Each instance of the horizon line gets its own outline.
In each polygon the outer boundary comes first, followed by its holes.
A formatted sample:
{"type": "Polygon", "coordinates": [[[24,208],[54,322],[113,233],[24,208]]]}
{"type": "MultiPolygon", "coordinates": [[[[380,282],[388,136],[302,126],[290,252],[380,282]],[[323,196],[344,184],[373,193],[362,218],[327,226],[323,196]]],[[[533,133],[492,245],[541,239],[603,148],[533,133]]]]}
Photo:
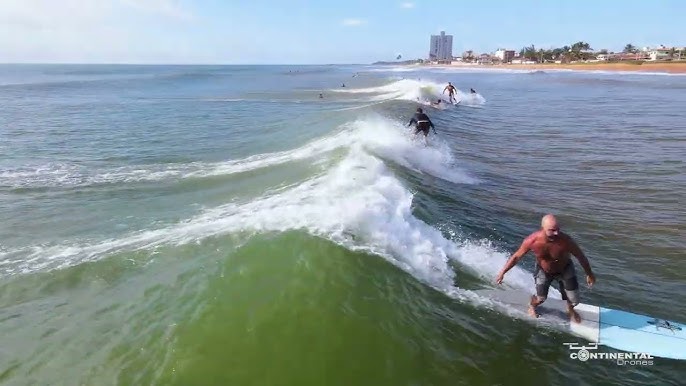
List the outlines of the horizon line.
{"type": "Polygon", "coordinates": [[[344,65],[370,65],[374,62],[366,63],[223,63],[219,62],[215,63],[192,62],[184,63],[179,63],[171,62],[167,63],[161,62],[65,62],[41,62],[37,61],[17,62],[6,62],[0,61],[0,65],[129,65],[152,66],[158,66],[162,65],[173,66],[188,66],[192,65],[201,66],[285,66],[308,65],[314,66],[317,65],[321,66],[344,65]]]}

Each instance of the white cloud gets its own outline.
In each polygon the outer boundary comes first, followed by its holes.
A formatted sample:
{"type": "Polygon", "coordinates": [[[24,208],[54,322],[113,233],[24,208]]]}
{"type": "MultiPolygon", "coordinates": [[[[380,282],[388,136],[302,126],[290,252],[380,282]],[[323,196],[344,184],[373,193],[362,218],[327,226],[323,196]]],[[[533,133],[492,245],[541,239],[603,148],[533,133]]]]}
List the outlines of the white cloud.
{"type": "Polygon", "coordinates": [[[179,6],[176,0],[0,0],[0,62],[138,62],[157,61],[155,57],[165,59],[183,55],[183,47],[187,40],[183,34],[191,25],[186,22],[194,19],[193,14],[179,6]],[[164,34],[157,31],[169,31],[164,34]]]}
{"type": "Polygon", "coordinates": [[[31,30],[41,30],[57,28],[63,26],[77,27],[86,24],[96,24],[102,21],[103,17],[109,12],[110,2],[105,1],[99,2],[83,0],[66,0],[58,2],[47,0],[3,0],[0,4],[0,25],[7,27],[18,27],[31,30]]]}
{"type": "Polygon", "coordinates": [[[119,0],[124,4],[141,11],[153,14],[155,14],[181,20],[193,20],[195,16],[181,7],[177,1],[171,0],[119,0]]]}
{"type": "Polygon", "coordinates": [[[401,7],[404,8],[409,9],[414,8],[415,4],[411,2],[403,2],[402,4],[401,2],[401,7]]]}
{"type": "Polygon", "coordinates": [[[341,24],[345,26],[358,26],[366,23],[366,21],[361,19],[353,18],[346,18],[348,19],[344,19],[341,24]]]}
{"type": "Polygon", "coordinates": [[[145,14],[162,18],[184,20],[191,20],[193,15],[179,6],[175,0],[63,0],[59,1],[49,0],[0,0],[0,24],[9,24],[15,26],[21,26],[31,29],[48,29],[60,27],[66,27],[70,28],[99,25],[107,21],[115,23],[119,22],[124,18],[138,14],[145,14]]]}

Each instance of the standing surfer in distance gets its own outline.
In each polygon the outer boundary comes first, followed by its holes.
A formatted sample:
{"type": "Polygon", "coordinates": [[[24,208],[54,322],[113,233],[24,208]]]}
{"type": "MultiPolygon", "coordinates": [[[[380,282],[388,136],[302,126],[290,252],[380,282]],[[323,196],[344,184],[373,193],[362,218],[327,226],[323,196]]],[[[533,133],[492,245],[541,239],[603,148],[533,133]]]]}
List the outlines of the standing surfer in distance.
{"type": "Polygon", "coordinates": [[[444,94],[447,89],[449,93],[449,99],[451,103],[457,102],[454,96],[454,94],[456,89],[455,88],[451,83],[452,82],[448,82],[448,85],[444,88],[443,93],[444,94]]]}
{"type": "Polygon", "coordinates": [[[575,256],[587,275],[586,280],[590,288],[596,281],[587,258],[572,238],[561,231],[556,218],[551,213],[543,217],[541,223],[541,229],[528,236],[522,243],[519,249],[510,257],[496,277],[496,283],[501,284],[505,274],[518,263],[527,252],[532,251],[536,258],[536,265],[534,275],[536,290],[536,295],[532,295],[529,309],[529,313],[535,317],[539,316],[535,308],[547,299],[549,287],[554,279],[558,281],[562,298],[567,301],[567,311],[571,321],[579,323],[580,317],[574,308],[579,302],[579,288],[574,266],[571,259],[570,254],[575,256]]]}
{"type": "Polygon", "coordinates": [[[425,139],[425,144],[429,143],[427,137],[431,127],[436,135],[436,131],[434,125],[430,119],[423,111],[421,108],[417,108],[416,112],[409,122],[408,127],[414,123],[416,125],[416,129],[414,135],[416,136],[420,131],[424,133],[425,139]]]}

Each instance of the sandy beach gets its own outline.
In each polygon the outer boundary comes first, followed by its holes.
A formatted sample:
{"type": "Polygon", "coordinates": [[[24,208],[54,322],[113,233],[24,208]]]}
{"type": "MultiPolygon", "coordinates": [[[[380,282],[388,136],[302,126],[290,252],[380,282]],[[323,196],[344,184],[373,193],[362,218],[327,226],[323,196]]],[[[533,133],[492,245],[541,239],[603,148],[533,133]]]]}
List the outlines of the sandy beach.
{"type": "Polygon", "coordinates": [[[598,63],[560,64],[513,64],[485,65],[456,63],[449,65],[430,65],[430,66],[451,68],[460,67],[488,68],[499,69],[538,70],[568,70],[591,71],[617,71],[646,72],[661,73],[686,74],[686,62],[661,62],[625,63],[598,63]]]}

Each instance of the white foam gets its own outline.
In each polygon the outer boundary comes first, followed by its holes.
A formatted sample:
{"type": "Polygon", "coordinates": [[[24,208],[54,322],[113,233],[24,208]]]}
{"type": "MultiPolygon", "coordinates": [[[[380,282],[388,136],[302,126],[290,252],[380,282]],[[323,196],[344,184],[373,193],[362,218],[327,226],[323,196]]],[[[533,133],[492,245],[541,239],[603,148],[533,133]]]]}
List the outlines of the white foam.
{"type": "Polygon", "coordinates": [[[424,146],[422,136],[415,138],[411,133],[412,129],[408,129],[403,123],[391,121],[380,117],[368,117],[352,124],[357,129],[353,131],[354,143],[359,143],[372,153],[397,163],[416,172],[429,174],[456,183],[467,183],[471,184],[479,182],[477,178],[470,175],[460,167],[447,143],[438,136],[432,136],[429,140],[430,146],[424,146]]]}
{"type": "MultiPolygon", "coordinates": [[[[402,100],[415,101],[427,105],[441,98],[448,103],[448,94],[443,92],[448,82],[441,83],[428,79],[401,79],[382,86],[362,88],[341,88],[329,90],[332,92],[356,94],[375,94],[369,97],[370,101],[402,100]]],[[[481,95],[464,92],[457,88],[455,95],[455,99],[462,105],[469,105],[471,106],[482,105],[487,101],[481,95]]]]}
{"type": "MultiPolygon", "coordinates": [[[[290,156],[303,157],[344,144],[348,147],[348,154],[333,168],[298,185],[282,188],[247,202],[234,202],[206,210],[187,220],[158,229],[136,232],[118,239],[57,245],[34,246],[0,252],[0,271],[9,275],[62,268],[102,258],[116,253],[139,250],[154,250],[161,246],[200,243],[206,238],[232,234],[250,235],[256,233],[299,229],[330,240],[351,249],[376,254],[444,293],[476,302],[489,300],[478,299],[459,288],[460,277],[449,262],[453,260],[485,280],[491,281],[509,256],[487,243],[462,239],[455,233],[444,234],[412,215],[413,195],[376,155],[415,169],[420,172],[434,174],[457,183],[473,183],[478,181],[454,167],[455,160],[447,146],[438,139],[434,146],[424,147],[414,142],[402,124],[377,117],[372,117],[349,124],[336,135],[330,136],[290,152],[255,156],[240,165],[279,163],[290,156]]],[[[506,276],[505,285],[532,290],[531,274],[516,266],[506,276]]],[[[208,173],[224,173],[216,170],[208,173]]]]}
{"type": "Polygon", "coordinates": [[[422,67],[418,66],[393,66],[387,67],[386,66],[379,68],[373,68],[368,70],[371,72],[413,72],[418,71],[423,69],[422,67]]]}
{"type": "MultiPolygon", "coordinates": [[[[7,273],[31,272],[37,269],[56,268],[96,259],[121,250],[148,248],[167,243],[187,242],[209,236],[219,232],[229,232],[247,229],[290,229],[305,226],[312,230],[327,229],[330,235],[334,235],[333,229],[345,230],[347,225],[356,223],[353,219],[341,220],[345,217],[374,206],[375,200],[389,200],[409,205],[411,196],[387,170],[381,160],[371,155],[376,154],[412,168],[420,172],[433,174],[456,183],[473,183],[478,181],[454,166],[455,162],[447,145],[438,142],[435,147],[426,147],[414,142],[403,125],[376,117],[350,123],[337,134],[317,141],[285,154],[257,155],[238,164],[242,168],[260,166],[280,162],[291,157],[303,157],[344,144],[349,147],[351,154],[323,177],[315,178],[290,191],[262,198],[242,205],[228,204],[170,229],[153,230],[130,235],[121,239],[94,243],[48,246],[35,246],[1,253],[7,273]],[[264,222],[271,218],[275,223],[264,222]]],[[[223,173],[227,170],[209,170],[205,174],[223,173]]],[[[382,222],[385,216],[372,209],[382,222]]]]}
{"type": "Polygon", "coordinates": [[[129,183],[175,179],[202,178],[240,173],[296,161],[319,157],[336,150],[358,144],[362,144],[405,166],[456,182],[474,182],[475,180],[453,167],[450,152],[446,145],[439,141],[434,143],[442,148],[420,148],[407,137],[407,130],[400,124],[376,117],[346,124],[338,128],[333,134],[312,141],[298,148],[277,152],[257,154],[244,158],[213,163],[197,162],[178,164],[157,164],[128,166],[106,169],[91,169],[85,166],[60,162],[52,162],[0,171],[0,187],[21,188],[64,187],[78,187],[104,184],[129,183]]]}
{"type": "MultiPolygon", "coordinates": [[[[253,233],[299,229],[328,239],[353,250],[362,250],[379,255],[423,281],[447,293],[454,292],[455,273],[448,263],[450,258],[487,276],[493,276],[506,260],[504,255],[487,246],[448,239],[439,231],[413,216],[412,211],[412,194],[390,171],[381,160],[367,153],[362,145],[353,145],[347,156],[334,168],[297,186],[266,195],[246,203],[231,203],[208,210],[191,219],[166,228],[141,232],[119,239],[86,245],[36,247],[18,264],[5,264],[2,269],[9,274],[34,271],[38,269],[56,269],[96,259],[119,252],[201,242],[208,237],[241,232],[253,233]]],[[[507,281],[525,287],[531,282],[530,277],[516,268],[507,276],[507,281]]],[[[12,252],[5,252],[2,260],[6,261],[12,252]]]]}
{"type": "Polygon", "coordinates": [[[310,142],[299,148],[286,151],[259,154],[240,159],[213,163],[197,162],[178,164],[157,164],[126,166],[107,169],[90,168],[85,166],[60,162],[50,162],[33,166],[28,166],[0,171],[0,186],[15,188],[56,187],[69,187],[119,183],[128,183],[174,179],[199,178],[238,173],[267,167],[320,155],[346,145],[350,142],[347,132],[340,130],[337,134],[310,142]]]}

